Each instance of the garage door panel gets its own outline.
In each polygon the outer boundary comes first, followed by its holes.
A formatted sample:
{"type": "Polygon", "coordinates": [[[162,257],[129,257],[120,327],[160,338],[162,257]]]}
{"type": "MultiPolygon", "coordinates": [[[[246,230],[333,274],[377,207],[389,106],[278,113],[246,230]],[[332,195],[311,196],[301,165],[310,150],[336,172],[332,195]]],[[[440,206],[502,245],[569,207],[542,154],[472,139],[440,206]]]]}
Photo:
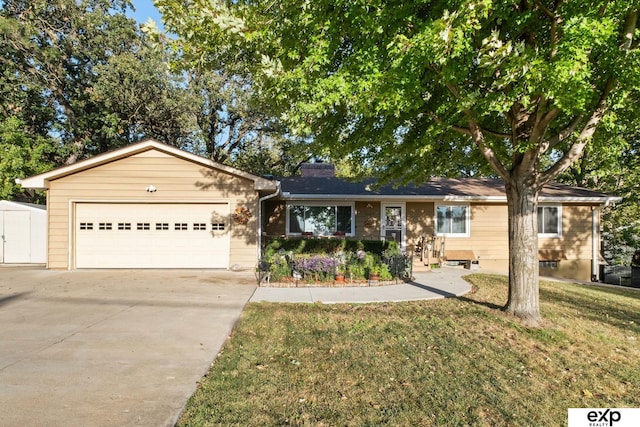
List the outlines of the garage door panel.
{"type": "Polygon", "coordinates": [[[229,263],[229,235],[226,220],[229,211],[228,204],[116,204],[82,203],[76,205],[75,237],[76,247],[76,268],[227,268],[229,263]],[[222,222],[224,230],[215,230],[222,222]]]}

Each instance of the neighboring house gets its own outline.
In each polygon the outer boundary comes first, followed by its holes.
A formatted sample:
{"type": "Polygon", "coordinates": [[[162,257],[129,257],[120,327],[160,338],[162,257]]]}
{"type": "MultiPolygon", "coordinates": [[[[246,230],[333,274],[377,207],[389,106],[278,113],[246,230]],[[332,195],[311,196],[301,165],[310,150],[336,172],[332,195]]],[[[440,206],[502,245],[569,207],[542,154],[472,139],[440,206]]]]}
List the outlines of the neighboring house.
{"type": "MultiPolygon", "coordinates": [[[[258,177],[154,141],[145,141],[20,181],[25,188],[47,189],[48,223],[49,233],[47,267],[57,269],[102,268],[254,268],[259,257],[262,239],[278,236],[352,237],[366,239],[395,239],[405,251],[413,252],[421,236],[443,236],[445,243],[445,255],[449,259],[472,256],[482,268],[506,272],[508,268],[508,244],[506,196],[501,181],[485,179],[435,179],[420,187],[374,186],[374,180],[355,183],[333,177],[333,165],[319,163],[303,165],[303,176],[274,180],[258,177]]],[[[600,239],[600,208],[617,199],[604,194],[580,188],[551,184],[541,193],[539,213],[539,235],[541,274],[587,280],[598,274],[600,239]]]]}
{"type": "Polygon", "coordinates": [[[45,206],[0,200],[0,264],[44,264],[46,260],[46,243],[47,227],[45,206]]]}
{"type": "Polygon", "coordinates": [[[47,267],[54,269],[98,268],[219,268],[254,267],[256,263],[259,233],[257,217],[260,197],[276,191],[276,183],[154,141],[149,140],[22,180],[21,185],[26,188],[47,190],[48,234],[47,267]]]}
{"type": "MultiPolygon", "coordinates": [[[[349,182],[333,176],[333,165],[321,164],[303,165],[302,176],[282,179],[280,197],[266,201],[265,213],[266,217],[265,231],[270,236],[322,236],[339,235],[367,239],[394,239],[407,251],[414,252],[421,236],[440,236],[444,242],[444,257],[452,261],[477,260],[483,269],[508,272],[508,231],[506,198],[503,181],[495,179],[452,179],[436,178],[421,186],[375,186],[375,181],[349,182]]],[[[538,224],[540,275],[589,280],[598,276],[600,259],[600,208],[619,199],[605,194],[575,187],[554,183],[546,186],[539,197],[538,224]]]]}

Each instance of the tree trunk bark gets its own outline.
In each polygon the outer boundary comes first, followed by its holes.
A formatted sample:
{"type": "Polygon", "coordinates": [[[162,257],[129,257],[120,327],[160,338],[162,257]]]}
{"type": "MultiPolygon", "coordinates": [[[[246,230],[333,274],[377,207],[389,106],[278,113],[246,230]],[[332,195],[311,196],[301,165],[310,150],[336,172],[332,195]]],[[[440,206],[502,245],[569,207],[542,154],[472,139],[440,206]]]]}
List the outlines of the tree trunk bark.
{"type": "Polygon", "coordinates": [[[539,275],[538,252],[537,223],[537,202],[539,190],[536,184],[532,184],[531,179],[527,177],[512,177],[509,181],[505,182],[508,204],[509,256],[509,292],[508,301],[504,310],[522,319],[525,324],[532,326],[537,326],[541,319],[539,307],[539,275]]]}

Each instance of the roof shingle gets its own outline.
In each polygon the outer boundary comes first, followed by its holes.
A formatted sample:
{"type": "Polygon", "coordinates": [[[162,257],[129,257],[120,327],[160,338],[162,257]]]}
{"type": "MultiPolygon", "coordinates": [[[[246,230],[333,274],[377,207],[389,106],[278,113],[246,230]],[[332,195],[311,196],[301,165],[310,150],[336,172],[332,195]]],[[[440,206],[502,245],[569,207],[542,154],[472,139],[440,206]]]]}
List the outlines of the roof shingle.
{"type": "MultiPolygon", "coordinates": [[[[424,198],[450,198],[507,200],[503,181],[499,179],[479,178],[435,178],[422,185],[410,185],[396,186],[392,184],[388,184],[377,186],[375,179],[368,179],[360,181],[351,181],[334,177],[291,177],[280,179],[282,191],[286,198],[296,199],[307,198],[347,198],[400,197],[404,196],[409,199],[424,198]]],[[[613,199],[611,195],[579,187],[574,187],[554,182],[545,186],[540,195],[541,200],[548,199],[602,202],[613,199]]]]}

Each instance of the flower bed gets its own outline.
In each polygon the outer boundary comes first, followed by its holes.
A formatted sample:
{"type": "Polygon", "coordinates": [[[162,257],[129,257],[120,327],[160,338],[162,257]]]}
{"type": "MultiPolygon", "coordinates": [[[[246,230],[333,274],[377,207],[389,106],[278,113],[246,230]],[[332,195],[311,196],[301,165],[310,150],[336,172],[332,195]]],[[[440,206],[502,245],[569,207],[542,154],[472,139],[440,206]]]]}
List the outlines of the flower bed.
{"type": "Polygon", "coordinates": [[[367,286],[394,283],[411,275],[409,258],[401,254],[395,242],[348,240],[278,239],[267,246],[264,257],[260,264],[260,268],[268,278],[269,285],[286,287],[301,286],[367,286]]]}

